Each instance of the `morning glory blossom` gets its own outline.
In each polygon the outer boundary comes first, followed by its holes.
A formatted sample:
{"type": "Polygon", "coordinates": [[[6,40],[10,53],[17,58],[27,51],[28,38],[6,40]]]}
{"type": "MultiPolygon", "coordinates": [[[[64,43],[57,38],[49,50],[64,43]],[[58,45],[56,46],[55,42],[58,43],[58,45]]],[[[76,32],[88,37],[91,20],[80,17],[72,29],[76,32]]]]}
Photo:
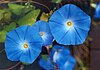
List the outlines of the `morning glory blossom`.
{"type": "Polygon", "coordinates": [[[32,27],[36,28],[36,29],[40,34],[43,40],[43,46],[51,45],[53,40],[53,36],[52,35],[49,27],[48,22],[47,22],[40,20],[41,21],[37,21],[32,27]]]}
{"type": "Polygon", "coordinates": [[[76,62],[75,58],[71,56],[69,50],[68,49],[63,47],[64,46],[55,45],[57,46],[54,46],[52,51],[50,55],[52,56],[50,56],[52,60],[52,57],[55,64],[56,62],[57,65],[59,70],[73,70],[76,62]]]}
{"type": "Polygon", "coordinates": [[[65,45],[76,45],[84,43],[85,40],[88,35],[88,33],[90,29],[90,25],[91,21],[90,16],[89,16],[83,11],[78,7],[72,4],[68,4],[63,6],[59,9],[57,10],[56,10],[50,18],[49,20],[49,24],[51,31],[51,32],[54,37],[54,38],[57,42],[57,43],[65,45]]]}
{"type": "Polygon", "coordinates": [[[39,33],[33,28],[29,26],[25,25],[23,26],[21,26],[7,33],[5,43],[5,49],[8,59],[12,61],[20,61],[26,63],[30,63],[30,64],[34,62],[41,52],[42,48],[42,43],[43,45],[42,41],[43,41],[39,33]]]}
{"type": "Polygon", "coordinates": [[[43,69],[48,70],[54,70],[54,66],[52,61],[51,61],[49,57],[47,60],[44,60],[42,57],[39,61],[39,64],[43,69]]]}

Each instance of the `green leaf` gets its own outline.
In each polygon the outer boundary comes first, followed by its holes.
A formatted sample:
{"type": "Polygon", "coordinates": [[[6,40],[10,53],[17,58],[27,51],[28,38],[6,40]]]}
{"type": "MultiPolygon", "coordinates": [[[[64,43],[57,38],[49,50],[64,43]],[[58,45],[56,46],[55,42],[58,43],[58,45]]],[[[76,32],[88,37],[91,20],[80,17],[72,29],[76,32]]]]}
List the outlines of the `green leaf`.
{"type": "Polygon", "coordinates": [[[10,31],[16,28],[16,24],[17,23],[14,22],[10,23],[10,25],[5,25],[4,28],[5,31],[10,31]]]}
{"type": "Polygon", "coordinates": [[[11,14],[12,16],[11,12],[7,11],[3,13],[3,21],[6,22],[11,20],[11,14]]]}
{"type": "Polygon", "coordinates": [[[0,32],[0,42],[4,42],[6,37],[7,31],[3,30],[1,31],[0,32]]]}
{"type": "Polygon", "coordinates": [[[26,65],[30,65],[30,63],[22,62],[22,64],[26,65]]]}
{"type": "Polygon", "coordinates": [[[19,15],[22,13],[22,9],[26,7],[21,5],[15,4],[13,4],[9,3],[8,5],[10,10],[14,13],[14,14],[19,15]]]}
{"type": "Polygon", "coordinates": [[[47,60],[48,59],[48,55],[41,55],[44,60],[47,60]]]}
{"type": "Polygon", "coordinates": [[[26,3],[25,4],[25,8],[23,10],[24,15],[25,14],[35,9],[36,7],[32,5],[28,2],[26,3]]]}
{"type": "Polygon", "coordinates": [[[7,22],[11,20],[11,15],[12,15],[10,11],[8,10],[10,9],[3,9],[1,10],[0,11],[0,20],[3,22],[7,22]]]}
{"type": "Polygon", "coordinates": [[[62,0],[52,0],[53,3],[61,3],[62,0]]]}
{"type": "Polygon", "coordinates": [[[27,5],[23,10],[23,12],[24,14],[29,12],[35,9],[35,6],[27,8],[27,5]]]}
{"type": "Polygon", "coordinates": [[[49,17],[49,15],[43,12],[40,18],[40,20],[48,21],[49,17]]]}
{"type": "Polygon", "coordinates": [[[29,25],[33,25],[35,23],[40,12],[40,10],[38,8],[37,10],[33,10],[24,16],[23,18],[19,19],[19,21],[17,23],[20,25],[27,25],[25,24],[29,25]]]}
{"type": "Polygon", "coordinates": [[[4,10],[0,10],[0,21],[3,17],[3,13],[6,11],[4,10]]]}
{"type": "Polygon", "coordinates": [[[3,17],[3,14],[6,12],[8,12],[7,9],[4,9],[0,10],[0,21],[3,17]]]}

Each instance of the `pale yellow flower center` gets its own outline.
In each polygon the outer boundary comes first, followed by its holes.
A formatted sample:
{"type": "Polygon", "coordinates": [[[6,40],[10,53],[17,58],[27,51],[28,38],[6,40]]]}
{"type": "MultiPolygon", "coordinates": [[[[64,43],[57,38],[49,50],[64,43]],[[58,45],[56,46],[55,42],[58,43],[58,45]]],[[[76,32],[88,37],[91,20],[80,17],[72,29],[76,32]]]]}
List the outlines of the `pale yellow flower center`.
{"type": "Polygon", "coordinates": [[[24,48],[28,48],[28,44],[26,42],[24,45],[24,48]]]}
{"type": "Polygon", "coordinates": [[[72,26],[72,22],[68,21],[70,22],[67,22],[67,26],[72,26]]]}

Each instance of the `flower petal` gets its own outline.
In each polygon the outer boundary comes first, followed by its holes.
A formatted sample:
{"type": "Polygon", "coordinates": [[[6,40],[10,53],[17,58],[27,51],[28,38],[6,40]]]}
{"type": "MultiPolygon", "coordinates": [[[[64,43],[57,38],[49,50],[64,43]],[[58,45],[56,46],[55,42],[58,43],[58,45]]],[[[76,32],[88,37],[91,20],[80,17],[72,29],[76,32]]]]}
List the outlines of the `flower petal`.
{"type": "Polygon", "coordinates": [[[76,6],[72,4],[69,4],[65,5],[53,13],[53,14],[50,18],[49,24],[51,31],[51,32],[54,37],[54,38],[57,42],[57,43],[65,45],[75,45],[82,44],[85,40],[88,34],[88,32],[90,29],[90,25],[91,21],[90,16],[89,16],[79,8],[76,6]],[[72,23],[71,24],[71,26],[68,25],[68,22],[72,23]],[[84,32],[85,31],[87,32],[84,32]]]}
{"type": "Polygon", "coordinates": [[[100,18],[100,2],[98,3],[97,4],[96,9],[94,17],[96,18],[100,18]]]}
{"type": "Polygon", "coordinates": [[[39,61],[39,65],[43,68],[47,70],[54,70],[54,68],[53,64],[50,60],[49,57],[47,61],[43,59],[40,59],[39,61]]]}
{"type": "Polygon", "coordinates": [[[34,30],[36,30],[40,33],[41,32],[43,32],[43,35],[41,36],[44,42],[43,41],[43,46],[51,45],[53,40],[53,36],[52,35],[49,27],[48,22],[47,22],[40,20],[41,21],[37,21],[32,27],[36,29],[34,30]]]}
{"type": "Polygon", "coordinates": [[[25,25],[23,26],[21,26],[15,29],[16,32],[20,39],[21,40],[23,41],[25,38],[25,36],[27,32],[27,30],[29,26],[25,25]]]}
{"type": "Polygon", "coordinates": [[[19,44],[18,44],[14,41],[11,39],[7,37],[5,43],[5,49],[8,59],[14,61],[18,61],[20,56],[21,56],[22,52],[22,50],[20,50],[20,48],[19,44]]]}
{"type": "MultiPolygon", "coordinates": [[[[90,17],[84,12],[79,8],[76,6],[72,4],[70,4],[70,14],[69,19],[73,20],[74,21],[79,21],[77,20],[82,21],[86,19],[89,19],[90,17]],[[73,11],[74,11],[74,12],[73,13],[73,11]]],[[[66,4],[66,6],[67,6],[67,5],[66,4]]]]}
{"type": "Polygon", "coordinates": [[[20,58],[20,60],[21,62],[30,63],[30,64],[34,62],[39,55],[40,53],[35,51],[32,49],[28,49],[27,51],[23,52],[23,53],[20,58]]]}
{"type": "MultiPolygon", "coordinates": [[[[62,67],[60,65],[60,70],[73,70],[75,65],[76,61],[73,57],[69,56],[67,61],[66,61],[62,67]]],[[[59,65],[58,64],[58,66],[59,66],[59,65]]]]}
{"type": "Polygon", "coordinates": [[[33,27],[29,27],[26,34],[25,39],[25,40],[29,42],[33,42],[42,43],[42,39],[40,35],[37,30],[36,31],[33,27]]]}

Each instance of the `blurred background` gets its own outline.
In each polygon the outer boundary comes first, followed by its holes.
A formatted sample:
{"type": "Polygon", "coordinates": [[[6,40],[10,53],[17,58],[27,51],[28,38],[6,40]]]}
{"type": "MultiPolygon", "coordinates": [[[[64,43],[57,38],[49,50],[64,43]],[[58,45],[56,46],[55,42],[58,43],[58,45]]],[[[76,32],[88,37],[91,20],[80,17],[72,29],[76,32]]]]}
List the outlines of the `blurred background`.
{"type": "MultiPolygon", "coordinates": [[[[91,16],[92,21],[91,24],[91,29],[87,38],[87,39],[84,44],[80,45],[77,45],[77,47],[74,47],[72,51],[73,52],[73,56],[76,58],[77,62],[77,64],[75,66],[75,70],[100,70],[100,4],[100,0],[0,0],[0,70],[6,70],[4,69],[11,70],[42,70],[38,63],[39,57],[33,64],[29,65],[24,65],[18,62],[13,62],[8,60],[6,54],[4,50],[4,40],[5,42],[6,33],[15,28],[19,26],[24,25],[26,24],[31,25],[38,20],[43,20],[48,21],[49,18],[55,10],[66,4],[74,4],[81,8],[84,12],[91,16]],[[97,9],[99,8],[99,13],[97,13],[97,9]],[[12,68],[14,69],[9,69],[12,68]]],[[[44,47],[41,54],[46,54],[47,52],[47,51],[44,47]]]]}

